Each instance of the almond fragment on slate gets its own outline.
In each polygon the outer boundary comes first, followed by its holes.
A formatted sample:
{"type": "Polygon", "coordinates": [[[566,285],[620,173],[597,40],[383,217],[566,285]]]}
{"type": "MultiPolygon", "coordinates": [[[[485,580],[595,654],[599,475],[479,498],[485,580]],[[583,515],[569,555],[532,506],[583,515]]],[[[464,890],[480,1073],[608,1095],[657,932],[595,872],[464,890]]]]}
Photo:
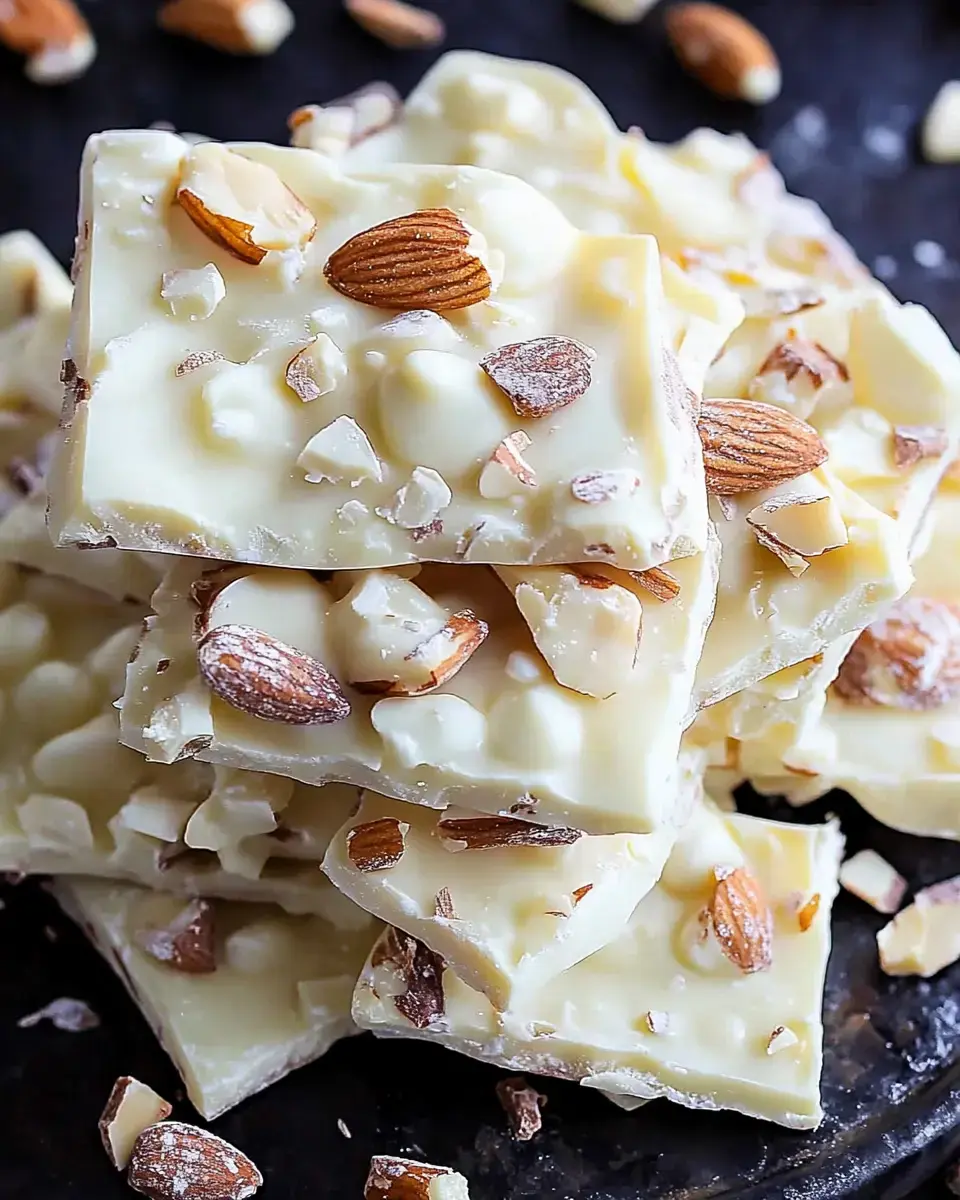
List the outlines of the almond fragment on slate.
{"type": "Polygon", "coordinates": [[[330,286],[350,299],[368,305],[404,311],[424,309],[439,313],[469,307],[489,298],[493,282],[481,255],[486,242],[448,208],[418,211],[388,220],[355,235],[329,256],[323,271],[330,286]]]}
{"type": "Polygon", "coordinates": [[[344,0],[345,9],[358,25],[370,34],[394,49],[430,48],[442,43],[446,35],[445,24],[437,14],[400,0],[344,0]]]}
{"type": "Polygon", "coordinates": [[[208,900],[194,899],[166,927],[141,930],[137,936],[138,943],[145,952],[155,959],[182,973],[191,974],[213,973],[216,969],[215,942],[215,919],[213,906],[208,900]]]}
{"type": "Polygon", "coordinates": [[[894,462],[899,469],[906,469],[927,458],[942,456],[948,448],[949,442],[946,430],[942,427],[918,425],[903,425],[894,427],[894,462]]]}
{"type": "Polygon", "coordinates": [[[746,975],[768,968],[772,961],[772,944],[773,922],[771,911],[758,881],[747,868],[717,868],[715,886],[708,910],[714,933],[726,957],[746,975]]]}
{"type": "Polygon", "coordinates": [[[877,935],[881,969],[889,975],[917,975],[928,978],[960,959],[960,876],[927,887],[916,893],[913,903],[899,912],[877,935]]]}
{"type": "Polygon", "coordinates": [[[403,660],[415,669],[404,680],[370,680],[350,681],[350,686],[361,693],[386,696],[404,695],[417,696],[429,693],[450,680],[466,663],[488,636],[488,626],[470,610],[464,609],[452,615],[442,628],[419,644],[403,660]]]}
{"type": "Polygon", "coordinates": [[[122,1076],[116,1080],[98,1124],[99,1131],[104,1148],[113,1166],[120,1171],[128,1166],[136,1138],[148,1127],[166,1119],[172,1111],[172,1106],[149,1087],[131,1076],[122,1076]]]}
{"type": "Polygon", "coordinates": [[[366,872],[385,870],[397,865],[402,859],[405,848],[404,836],[410,826],[394,818],[387,817],[355,826],[347,833],[346,840],[348,856],[352,864],[359,870],[366,872]]]}
{"type": "Polygon", "coordinates": [[[294,16],[284,0],[171,0],[161,8],[157,18],[160,28],[167,32],[188,37],[225,52],[238,55],[265,55],[274,52],[294,29],[294,16]]]}
{"type": "Polygon", "coordinates": [[[771,101],[780,93],[781,73],[777,57],[768,39],[743,17],[720,5],[709,3],[681,3],[669,8],[665,20],[667,33],[677,57],[686,70],[719,96],[761,105],[771,101]]]}
{"type": "Polygon", "coordinates": [[[365,1200],[469,1200],[466,1178],[447,1167],[438,1166],[390,1155],[377,1155],[372,1158],[363,1194],[365,1200]],[[440,1180],[446,1186],[440,1187],[440,1180]]]}
{"type": "Polygon", "coordinates": [[[546,1103],[546,1097],[539,1093],[522,1077],[517,1076],[499,1081],[496,1086],[496,1093],[507,1116],[513,1136],[518,1141],[530,1141],[542,1127],[541,1109],[546,1103]]]}
{"type": "Polygon", "coordinates": [[[351,713],[350,705],[338,682],[323,664],[311,656],[252,626],[228,624],[209,630],[202,638],[198,647],[199,675],[213,692],[231,706],[258,718],[295,725],[325,724],[344,719],[351,713]]]}
{"type": "Polygon", "coordinates": [[[828,450],[812,426],[776,406],[758,402],[733,399],[703,400],[698,427],[704,454],[704,465],[708,492],[721,496],[769,488],[796,478],[814,469],[828,458],[828,450]]]}
{"type": "Polygon", "coordinates": [[[578,841],[583,835],[582,831],[565,827],[539,825],[507,816],[479,816],[475,817],[442,817],[437,824],[437,833],[445,843],[455,843],[448,848],[462,850],[479,850],[492,849],[508,846],[537,846],[544,847],[568,845],[578,841]]]}
{"type": "Polygon", "coordinates": [[[261,1173],[250,1159],[234,1146],[205,1129],[179,1122],[164,1121],[146,1128],[136,1139],[131,1154],[127,1178],[131,1188],[153,1200],[245,1200],[256,1192],[263,1182],[261,1173]]]}
{"type": "Polygon", "coordinates": [[[590,388],[595,351],[570,338],[562,336],[549,336],[505,345],[485,356],[480,362],[480,366],[501,391],[509,398],[517,415],[528,418],[544,417],[578,400],[590,388]]]}

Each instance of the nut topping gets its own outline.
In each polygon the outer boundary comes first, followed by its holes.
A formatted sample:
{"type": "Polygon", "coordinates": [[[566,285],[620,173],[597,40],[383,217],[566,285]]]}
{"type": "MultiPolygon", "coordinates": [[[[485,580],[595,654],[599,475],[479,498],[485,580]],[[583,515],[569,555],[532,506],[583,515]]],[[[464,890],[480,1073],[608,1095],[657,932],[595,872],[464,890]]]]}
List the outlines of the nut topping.
{"type": "Polygon", "coordinates": [[[146,1128],[137,1138],[132,1150],[127,1178],[131,1188],[153,1200],[245,1200],[256,1192],[263,1182],[262,1174],[248,1157],[229,1143],[205,1129],[179,1122],[164,1121],[146,1128]]]}
{"type": "Polygon", "coordinates": [[[732,870],[720,868],[715,871],[716,883],[708,911],[714,933],[725,956],[743,972],[747,974],[766,969],[771,965],[773,924],[771,911],[758,881],[747,868],[739,867],[732,870]]]}
{"type": "Polygon", "coordinates": [[[814,469],[828,458],[828,450],[813,427],[776,406],[752,401],[711,399],[703,401],[698,427],[703,448],[707,491],[722,496],[769,488],[796,478],[814,469]]]}
{"type": "Polygon", "coordinates": [[[798,907],[797,912],[797,920],[800,931],[805,932],[811,927],[819,910],[821,898],[820,893],[814,893],[808,900],[798,907]]]}
{"type": "Polygon", "coordinates": [[[200,676],[213,693],[233,707],[261,719],[296,725],[325,724],[344,719],[351,713],[350,704],[333,675],[315,658],[252,626],[228,624],[209,630],[201,639],[197,651],[200,676]]]}
{"type": "Polygon", "coordinates": [[[504,816],[479,816],[475,817],[442,817],[437,824],[437,832],[448,848],[454,850],[483,850],[511,846],[535,846],[544,847],[568,845],[578,841],[583,835],[582,831],[565,827],[537,825],[526,821],[504,816]]]}
{"type": "Polygon", "coordinates": [[[293,14],[283,0],[170,0],[158,13],[158,25],[167,32],[189,37],[225,52],[240,55],[273,53],[294,28],[293,14]]]}
{"type": "Polygon", "coordinates": [[[193,352],[185,357],[175,368],[175,376],[179,378],[200,368],[215,362],[224,361],[224,356],[217,350],[202,350],[193,352]]]}
{"type": "Polygon", "coordinates": [[[808,559],[844,545],[849,541],[846,528],[835,501],[828,495],[781,494],[769,498],[746,514],[746,521],[753,528],[759,543],[779,557],[795,576],[801,576],[809,566],[808,559]]]}
{"type": "Polygon", "coordinates": [[[823,391],[849,382],[849,373],[845,365],[834,357],[819,343],[804,338],[790,338],[775,347],[763,362],[749,386],[749,398],[754,401],[771,402],[802,418],[808,417],[818,404],[823,391]]]}
{"type": "Polygon", "coordinates": [[[416,646],[403,660],[415,669],[406,672],[403,680],[351,681],[351,686],[363,694],[417,696],[431,692],[450,680],[466,663],[487,637],[489,627],[471,611],[466,609],[453,614],[441,629],[416,646]]]}
{"type": "Polygon", "coordinates": [[[189,903],[166,927],[138,931],[137,942],[147,954],[177,971],[187,974],[206,974],[216,971],[214,908],[208,900],[196,899],[189,903]]]}
{"type": "Polygon", "coordinates": [[[889,975],[918,975],[927,979],[960,958],[960,876],[940,882],[917,892],[913,903],[899,912],[877,935],[881,969],[889,975]]]}
{"type": "Polygon", "coordinates": [[[679,581],[671,574],[663,568],[656,567],[640,571],[627,571],[629,575],[646,590],[664,602],[669,602],[676,598],[680,591],[679,581]]]}
{"type": "Polygon", "coordinates": [[[90,66],[96,54],[96,46],[85,19],[72,0],[15,0],[0,6],[0,42],[10,50],[25,55],[27,59],[25,75],[36,84],[57,84],[66,82],[79,76],[90,66]]]}
{"type": "Polygon", "coordinates": [[[523,1142],[531,1140],[542,1127],[541,1108],[546,1105],[547,1098],[531,1087],[523,1077],[516,1076],[499,1081],[496,1086],[496,1094],[507,1116],[514,1139],[523,1142]]]}
{"type": "Polygon", "coordinates": [[[400,0],[345,0],[345,9],[361,28],[390,47],[396,49],[430,48],[442,43],[446,35],[445,25],[439,16],[434,13],[400,0]]]}
{"type": "Polygon", "coordinates": [[[590,387],[596,352],[574,340],[563,336],[550,336],[505,345],[485,356],[478,365],[510,400],[517,415],[527,418],[544,417],[578,400],[590,387]]]}
{"type": "Polygon", "coordinates": [[[897,467],[903,469],[911,467],[923,459],[942,456],[948,450],[949,442],[946,430],[940,427],[919,425],[903,426],[894,427],[894,460],[897,467]]]}
{"type": "Polygon", "coordinates": [[[899,909],[907,889],[907,880],[874,850],[864,849],[842,863],[839,874],[839,881],[842,887],[866,902],[877,911],[888,915],[895,913],[899,909]]]}
{"type": "Polygon", "coordinates": [[[456,919],[456,911],[449,888],[443,887],[437,893],[435,899],[435,917],[451,920],[456,919]]]}
{"type": "Polygon", "coordinates": [[[355,826],[346,835],[347,854],[352,864],[359,870],[365,872],[385,870],[397,865],[401,861],[405,848],[404,837],[410,826],[393,818],[387,817],[355,826]]]}
{"type": "Polygon", "coordinates": [[[419,211],[383,222],[352,237],[329,257],[323,271],[330,286],[348,298],[364,304],[405,311],[424,309],[439,313],[469,307],[489,298],[493,281],[479,253],[484,240],[448,208],[419,211]]]}
{"type": "Polygon", "coordinates": [[[364,1200],[432,1200],[435,1194],[431,1186],[432,1181],[441,1177],[452,1177],[463,1182],[463,1187],[456,1199],[467,1198],[466,1181],[450,1168],[422,1163],[416,1161],[388,1155],[378,1155],[371,1159],[370,1169],[364,1188],[364,1200]]]}
{"type": "Polygon", "coordinates": [[[371,959],[373,968],[385,963],[391,964],[404,980],[407,990],[393,1000],[397,1010],[418,1029],[426,1028],[442,1018],[445,1010],[442,977],[445,966],[443,958],[412,936],[391,926],[377,945],[371,959]]]}
{"type": "Polygon", "coordinates": [[[571,481],[571,492],[576,500],[589,504],[598,504],[625,498],[634,492],[640,483],[640,479],[634,472],[626,470],[588,472],[574,477],[571,481]]]}
{"type": "Polygon", "coordinates": [[[98,1124],[101,1139],[112,1165],[119,1170],[126,1168],[130,1159],[136,1138],[148,1127],[166,1119],[172,1111],[172,1106],[149,1087],[131,1076],[122,1076],[116,1080],[98,1124]]]}
{"type": "Polygon", "coordinates": [[[530,437],[520,429],[503,438],[481,471],[479,482],[479,492],[486,499],[506,498],[517,493],[519,485],[531,488],[536,487],[537,481],[535,472],[522,456],[522,452],[532,444],[530,437]]]}

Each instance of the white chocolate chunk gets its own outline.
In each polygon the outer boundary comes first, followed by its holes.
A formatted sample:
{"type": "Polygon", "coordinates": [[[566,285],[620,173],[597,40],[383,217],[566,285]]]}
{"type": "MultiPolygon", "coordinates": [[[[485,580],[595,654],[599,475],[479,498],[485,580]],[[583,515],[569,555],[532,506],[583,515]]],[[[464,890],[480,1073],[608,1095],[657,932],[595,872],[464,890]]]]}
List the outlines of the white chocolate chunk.
{"type": "Polygon", "coordinates": [[[222,276],[214,263],[207,263],[204,267],[197,269],[179,269],[165,272],[162,279],[161,296],[168,302],[171,311],[175,317],[185,317],[191,320],[203,320],[211,316],[226,295],[226,287],[222,276]]]}
{"type": "Polygon", "coordinates": [[[960,881],[954,878],[929,887],[917,893],[912,904],[898,913],[877,935],[881,969],[889,975],[918,975],[929,978],[957,960],[960,955],[960,881]]]}
{"type": "Polygon", "coordinates": [[[525,460],[522,452],[532,444],[531,437],[520,429],[506,436],[498,445],[481,472],[478,485],[481,496],[490,499],[502,499],[515,494],[524,488],[536,487],[536,473],[525,460]]]}
{"type": "Polygon", "coordinates": [[[925,116],[921,136],[924,157],[930,162],[945,163],[960,161],[960,81],[952,80],[942,85],[925,116]]]}
{"type": "Polygon", "coordinates": [[[125,1169],[129,1162],[135,1141],[141,1132],[150,1126],[166,1119],[172,1111],[172,1106],[151,1088],[130,1076],[123,1076],[116,1081],[100,1118],[99,1126],[102,1142],[113,1166],[120,1170],[125,1169]]]}
{"type": "Polygon", "coordinates": [[[378,514],[390,522],[409,530],[420,530],[428,528],[450,504],[453,493],[443,478],[435,469],[419,467],[414,468],[409,480],[398,490],[391,506],[376,510],[378,514]]]}
{"type": "Polygon", "coordinates": [[[842,863],[839,877],[841,886],[869,904],[878,911],[887,914],[895,913],[899,908],[907,887],[906,880],[875,851],[864,849],[842,863]]]}
{"type": "Polygon", "coordinates": [[[334,483],[348,483],[355,486],[366,479],[380,480],[382,476],[381,464],[366,434],[350,416],[340,416],[313,436],[297,459],[297,465],[305,471],[307,482],[318,483],[326,479],[334,483]]]}

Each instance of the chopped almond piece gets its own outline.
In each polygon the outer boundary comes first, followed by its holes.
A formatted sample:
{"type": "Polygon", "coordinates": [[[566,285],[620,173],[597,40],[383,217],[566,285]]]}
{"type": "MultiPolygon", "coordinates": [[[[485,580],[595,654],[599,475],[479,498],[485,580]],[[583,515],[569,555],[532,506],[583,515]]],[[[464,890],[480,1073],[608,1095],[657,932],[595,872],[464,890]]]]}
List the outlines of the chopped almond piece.
{"type": "Polygon", "coordinates": [[[466,1178],[447,1167],[438,1166],[389,1155],[379,1155],[372,1158],[369,1172],[364,1188],[364,1200],[469,1200],[466,1178]],[[442,1182],[447,1186],[437,1187],[442,1182]]]}
{"type": "Polygon", "coordinates": [[[849,541],[847,531],[836,502],[829,495],[813,496],[794,494],[785,494],[769,498],[746,514],[746,521],[753,527],[759,543],[779,557],[793,574],[799,576],[809,567],[808,559],[844,545],[849,541]]]}
{"type": "Polygon", "coordinates": [[[797,920],[801,932],[806,932],[812,925],[819,910],[821,898],[820,893],[815,893],[797,909],[797,920]]]}
{"type": "Polygon", "coordinates": [[[940,427],[918,425],[908,426],[904,425],[894,427],[894,462],[899,469],[906,469],[927,458],[942,456],[948,450],[949,442],[946,430],[940,427]]]}
{"type": "Polygon", "coordinates": [[[348,856],[351,862],[358,870],[366,872],[385,870],[397,865],[402,859],[405,847],[405,835],[410,826],[393,818],[383,818],[356,826],[348,832],[346,839],[348,856]]]}
{"type": "Polygon", "coordinates": [[[664,568],[656,567],[641,571],[628,571],[629,575],[646,590],[664,602],[669,602],[677,597],[680,591],[680,585],[678,580],[664,568]]]}
{"type": "Polygon", "coordinates": [[[523,431],[514,431],[501,441],[482,470],[479,479],[479,491],[482,496],[489,499],[508,498],[524,488],[536,487],[536,474],[522,456],[522,451],[531,446],[531,438],[523,431]]]}
{"type": "Polygon", "coordinates": [[[518,1141],[530,1141],[542,1127],[541,1109],[546,1103],[546,1098],[529,1085],[524,1078],[518,1076],[501,1080],[496,1086],[496,1092],[510,1124],[513,1137],[518,1141]]]}
{"type": "Polygon", "coordinates": [[[960,958],[960,875],[917,892],[913,904],[902,910],[877,935],[881,969],[889,975],[918,975],[929,978],[960,958]]]}
{"type": "Polygon", "coordinates": [[[442,43],[446,35],[445,26],[439,15],[400,0],[345,0],[345,8],[352,18],[367,32],[394,49],[413,49],[434,47],[442,43]]]}
{"type": "Polygon", "coordinates": [[[213,973],[216,969],[214,914],[212,903],[198,899],[189,903],[167,927],[140,931],[137,940],[141,947],[152,957],[177,971],[189,974],[213,973]]]}
{"type": "Polygon", "coordinates": [[[406,984],[406,992],[393,998],[395,1007],[416,1029],[426,1028],[443,1017],[445,1006],[442,975],[445,969],[444,959],[411,935],[392,927],[383,942],[378,944],[378,951],[371,962],[374,967],[389,962],[406,984]]]}
{"type": "Polygon", "coordinates": [[[424,695],[443,685],[462,668],[487,637],[489,627],[471,611],[466,609],[452,615],[443,627],[418,645],[403,658],[408,667],[403,679],[389,680],[351,681],[352,686],[359,692],[377,695],[424,695]]]}
{"type": "Polygon", "coordinates": [[[839,879],[841,886],[867,903],[879,912],[892,915],[899,909],[907,889],[907,882],[902,875],[876,852],[865,848],[840,865],[839,879]]]}
{"type": "Polygon", "coordinates": [[[766,1053],[771,1056],[797,1045],[800,1039],[793,1030],[781,1025],[776,1027],[772,1032],[767,1044],[766,1053]]]}
{"type": "Polygon", "coordinates": [[[465,817],[443,816],[437,823],[437,832],[448,848],[458,850],[479,850],[494,849],[506,846],[539,846],[544,847],[569,845],[583,837],[582,831],[564,827],[539,825],[507,816],[487,816],[465,817]]]}
{"type": "Polygon", "coordinates": [[[149,1087],[130,1076],[122,1076],[116,1080],[99,1121],[99,1131],[104,1147],[111,1162],[116,1169],[123,1170],[128,1165],[136,1138],[144,1129],[166,1119],[172,1111],[172,1106],[149,1087]]]}
{"type": "Polygon", "coordinates": [[[435,916],[449,920],[456,919],[456,912],[451,893],[448,888],[444,887],[437,892],[435,900],[435,916]]]}

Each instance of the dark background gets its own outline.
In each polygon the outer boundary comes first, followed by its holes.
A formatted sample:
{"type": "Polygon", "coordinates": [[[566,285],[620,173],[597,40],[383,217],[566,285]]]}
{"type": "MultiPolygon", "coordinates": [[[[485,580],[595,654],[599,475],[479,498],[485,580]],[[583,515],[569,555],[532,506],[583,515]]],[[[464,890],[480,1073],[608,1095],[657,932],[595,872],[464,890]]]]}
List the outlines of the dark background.
{"type": "MultiPolygon", "coordinates": [[[[569,1084],[544,1082],[550,1100],[543,1133],[527,1147],[510,1142],[492,1089],[498,1073],[422,1045],[354,1040],[217,1122],[216,1129],[249,1153],[265,1172],[269,1200],[358,1200],[371,1152],[404,1152],[456,1166],[470,1176],[474,1200],[641,1200],[726,1196],[818,1200],[859,1192],[862,1197],[947,1196],[937,1178],[960,1144],[960,968],[927,983],[880,976],[873,937],[883,920],[851,897],[840,897],[826,1004],[825,1124],[816,1134],[797,1135],[725,1114],[697,1114],[659,1103],[629,1115],[569,1084]],[[354,1131],[349,1141],[336,1130],[339,1117],[354,1131]]],[[[954,0],[759,0],[734,4],[769,34],[781,57],[785,81],[782,97],[762,111],[715,100],[680,72],[665,45],[661,4],[638,27],[616,27],[564,0],[431,0],[450,26],[447,44],[549,61],[576,72],[601,96],[621,125],[640,124],[654,139],[676,139],[700,123],[743,132],[772,153],[792,189],[817,198],[867,263],[883,270],[896,295],[928,304],[956,340],[960,337],[959,167],[924,165],[917,149],[917,125],[941,82],[960,73],[960,5],[954,0]]],[[[298,28],[276,54],[263,60],[235,60],[155,30],[153,0],[80,0],[101,47],[88,75],[67,87],[43,89],[25,82],[17,58],[0,51],[0,229],[32,228],[65,263],[72,248],[77,166],[84,139],[93,130],[163,121],[218,138],[286,140],[285,116],[298,105],[333,98],[379,76],[408,91],[437,54],[389,51],[352,25],[334,0],[291,0],[298,28]]],[[[133,1072],[172,1099],[179,1081],[112,975],[35,884],[5,890],[0,930],[0,1194],[3,1200],[105,1200],[129,1194],[99,1148],[95,1119],[116,1075],[133,1072]],[[85,998],[103,1018],[101,1029],[80,1034],[16,1029],[16,1019],[63,993],[85,998]]],[[[918,886],[960,871],[960,847],[884,831],[837,795],[802,817],[840,811],[852,849],[874,845],[918,886]]],[[[181,1095],[175,1116],[194,1116],[181,1095]]]]}

